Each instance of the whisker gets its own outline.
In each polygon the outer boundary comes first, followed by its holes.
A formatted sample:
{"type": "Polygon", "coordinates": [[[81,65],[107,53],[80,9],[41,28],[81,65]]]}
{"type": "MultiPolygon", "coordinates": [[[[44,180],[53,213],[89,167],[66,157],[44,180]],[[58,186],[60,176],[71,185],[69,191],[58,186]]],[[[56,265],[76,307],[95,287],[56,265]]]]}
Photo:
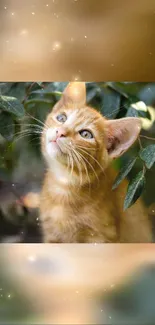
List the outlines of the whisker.
{"type": "Polygon", "coordinates": [[[14,136],[18,135],[31,134],[29,135],[34,134],[40,134],[44,133],[41,131],[35,131],[31,132],[31,131],[27,129],[28,130],[20,131],[15,133],[14,136]]]}
{"type": "MultiPolygon", "coordinates": [[[[40,120],[32,116],[31,114],[27,113],[27,115],[25,116],[29,117],[38,122],[45,127],[46,127],[46,124],[40,120]]],[[[48,124],[47,127],[49,127],[48,124]]]]}
{"type": "Polygon", "coordinates": [[[155,141],[155,138],[143,135],[139,135],[140,137],[150,140],[155,141]]]}
{"type": "Polygon", "coordinates": [[[80,187],[82,184],[82,171],[79,158],[77,154],[76,156],[76,153],[74,149],[73,150],[74,158],[77,164],[78,169],[79,173],[80,181],[80,187]]]}
{"type": "Polygon", "coordinates": [[[96,177],[99,183],[99,180],[98,175],[97,175],[95,170],[91,163],[80,153],[78,152],[89,165],[94,173],[94,174],[96,177]]]}
{"type": "Polygon", "coordinates": [[[97,159],[96,159],[86,151],[80,148],[79,147],[78,145],[77,148],[78,148],[83,152],[85,153],[93,159],[98,165],[101,169],[103,171],[104,171],[103,167],[101,165],[98,161],[97,159]]]}
{"type": "Polygon", "coordinates": [[[126,109],[126,107],[122,105],[123,106],[121,106],[118,108],[114,110],[109,114],[104,115],[104,117],[111,117],[113,114],[114,113],[121,111],[125,109],[126,109]]]}
{"type": "Polygon", "coordinates": [[[42,129],[43,131],[44,127],[37,124],[30,124],[24,123],[20,125],[24,127],[25,125],[26,127],[30,126],[31,129],[31,127],[34,128],[42,129]]]}
{"type": "Polygon", "coordinates": [[[75,150],[77,155],[79,155],[81,160],[82,165],[83,164],[87,177],[89,185],[89,191],[90,189],[90,184],[91,186],[90,181],[90,179],[87,167],[82,155],[78,152],[75,150]]]}
{"type": "MultiPolygon", "coordinates": [[[[27,135],[23,135],[18,137],[13,141],[14,143],[26,137],[29,137],[31,135],[29,134],[25,134],[27,135]]],[[[38,138],[40,138],[39,136],[38,138]]]]}
{"type": "Polygon", "coordinates": [[[64,146],[67,150],[68,156],[69,154],[71,169],[70,175],[72,178],[74,167],[74,161],[71,153],[69,149],[68,151],[69,147],[69,145],[68,147],[66,143],[64,146]]]}
{"type": "Polygon", "coordinates": [[[78,148],[87,149],[88,149],[92,151],[96,151],[96,149],[95,148],[87,147],[79,146],[78,144],[78,148]]]}

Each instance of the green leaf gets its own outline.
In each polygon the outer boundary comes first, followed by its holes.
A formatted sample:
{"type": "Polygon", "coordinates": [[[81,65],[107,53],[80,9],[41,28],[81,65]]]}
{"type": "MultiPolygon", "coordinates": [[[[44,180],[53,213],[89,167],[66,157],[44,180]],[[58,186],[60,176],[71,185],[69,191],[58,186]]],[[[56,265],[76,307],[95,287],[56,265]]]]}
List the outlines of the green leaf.
{"type": "Polygon", "coordinates": [[[40,87],[43,83],[44,82],[36,82],[40,87]]]}
{"type": "Polygon", "coordinates": [[[145,148],[141,150],[139,154],[141,159],[145,162],[148,169],[150,169],[153,165],[155,162],[155,145],[153,144],[154,145],[150,145],[145,148]]]}
{"type": "Polygon", "coordinates": [[[151,119],[151,116],[149,111],[147,110],[146,112],[141,110],[136,111],[138,112],[138,116],[144,118],[151,119]]]}
{"type": "Polygon", "coordinates": [[[130,159],[128,163],[124,166],[121,169],[115,180],[112,188],[113,190],[118,187],[118,186],[128,174],[131,170],[135,163],[137,159],[137,157],[133,157],[135,158],[130,159]]]}
{"type": "Polygon", "coordinates": [[[145,87],[142,88],[139,94],[140,100],[144,101],[146,105],[151,106],[154,104],[155,100],[155,83],[153,82],[151,83],[147,83],[145,87]]]}
{"type": "Polygon", "coordinates": [[[126,116],[129,117],[138,117],[139,115],[138,116],[138,111],[134,108],[131,106],[130,108],[129,106],[126,116]]]}
{"type": "Polygon", "coordinates": [[[148,83],[136,82],[107,82],[108,86],[114,89],[122,95],[128,98],[132,99],[132,102],[137,101],[140,99],[139,94],[140,90],[144,88],[147,84],[148,83]]]}
{"type": "Polygon", "coordinates": [[[0,96],[0,108],[3,109],[3,110],[13,114],[18,117],[22,117],[24,114],[24,108],[23,106],[17,98],[13,97],[4,96],[0,96]]]}
{"type": "Polygon", "coordinates": [[[97,87],[95,87],[87,91],[87,103],[91,102],[92,99],[96,96],[97,92],[97,87]]]}
{"type": "Polygon", "coordinates": [[[101,111],[103,115],[107,117],[114,118],[116,117],[119,111],[120,107],[120,103],[121,97],[119,93],[114,90],[109,88],[105,88],[103,91],[103,97],[101,107],[101,111]]]}
{"type": "Polygon", "coordinates": [[[0,133],[5,139],[9,141],[12,140],[14,133],[15,128],[14,126],[14,122],[12,117],[9,113],[5,112],[1,112],[0,115],[0,133]]]}
{"type": "Polygon", "coordinates": [[[130,181],[129,185],[128,186],[127,192],[124,203],[124,210],[125,210],[135,203],[137,200],[141,195],[144,189],[145,185],[145,178],[144,171],[140,171],[134,179],[130,181]]]}

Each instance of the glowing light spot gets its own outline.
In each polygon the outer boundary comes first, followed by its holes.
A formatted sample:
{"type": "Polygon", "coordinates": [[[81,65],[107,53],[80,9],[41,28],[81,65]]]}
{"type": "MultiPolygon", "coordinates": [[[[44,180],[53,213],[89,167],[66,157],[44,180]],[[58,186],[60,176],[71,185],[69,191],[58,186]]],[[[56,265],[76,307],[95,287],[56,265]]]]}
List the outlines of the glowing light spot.
{"type": "Polygon", "coordinates": [[[53,51],[60,50],[62,46],[60,42],[57,41],[53,43],[53,51]]]}
{"type": "Polygon", "coordinates": [[[13,12],[10,14],[13,16],[16,14],[13,12]]]}
{"type": "Polygon", "coordinates": [[[28,257],[28,261],[31,262],[35,262],[36,260],[36,256],[31,256],[33,255],[29,256],[28,257]]]}
{"type": "Polygon", "coordinates": [[[110,287],[112,288],[116,285],[113,284],[112,283],[110,287]]]}
{"type": "Polygon", "coordinates": [[[74,82],[75,81],[79,81],[81,79],[79,75],[77,75],[73,77],[74,82]]]}
{"type": "Polygon", "coordinates": [[[54,16],[57,18],[59,18],[59,15],[56,13],[54,13],[54,16]]]}
{"type": "Polygon", "coordinates": [[[35,15],[35,12],[32,12],[32,15],[35,15]]]}
{"type": "Polygon", "coordinates": [[[27,35],[28,34],[28,30],[24,29],[20,31],[20,35],[23,36],[27,35]]]}

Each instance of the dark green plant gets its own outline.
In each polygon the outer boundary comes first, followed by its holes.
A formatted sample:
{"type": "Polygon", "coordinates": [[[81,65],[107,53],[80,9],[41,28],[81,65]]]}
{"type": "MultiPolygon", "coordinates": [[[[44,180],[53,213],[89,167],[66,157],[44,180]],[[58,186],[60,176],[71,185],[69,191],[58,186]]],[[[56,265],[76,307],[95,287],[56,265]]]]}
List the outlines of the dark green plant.
{"type": "MultiPolygon", "coordinates": [[[[6,177],[11,179],[12,171],[16,162],[16,155],[14,145],[16,138],[20,136],[26,136],[32,140],[39,137],[37,130],[42,124],[46,116],[60,97],[67,83],[65,82],[30,82],[24,83],[17,82],[13,83],[0,83],[0,133],[2,137],[0,144],[0,149],[1,153],[0,160],[0,179],[6,177]]],[[[101,111],[104,116],[115,119],[128,116],[142,117],[146,119],[151,119],[150,112],[147,105],[153,106],[155,102],[155,92],[154,94],[155,83],[115,82],[103,82],[97,83],[87,82],[87,103],[92,106],[101,111]],[[142,100],[146,105],[145,111],[140,108],[137,109],[132,105],[142,100]]],[[[136,153],[132,154],[132,158],[128,159],[126,164],[121,167],[117,177],[113,186],[113,190],[119,185],[124,178],[130,174],[132,169],[137,162],[139,162],[139,173],[130,179],[124,204],[124,209],[130,207],[141,195],[145,187],[145,175],[147,170],[151,168],[155,161],[155,145],[151,144],[143,148],[139,137],[140,149],[136,147],[136,153]]]]}

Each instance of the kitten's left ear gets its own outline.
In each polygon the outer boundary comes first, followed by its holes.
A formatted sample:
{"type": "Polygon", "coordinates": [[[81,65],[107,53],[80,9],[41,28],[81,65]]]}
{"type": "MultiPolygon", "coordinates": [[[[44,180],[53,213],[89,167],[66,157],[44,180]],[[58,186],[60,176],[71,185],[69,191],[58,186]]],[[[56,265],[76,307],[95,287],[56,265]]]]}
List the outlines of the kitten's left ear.
{"type": "Polygon", "coordinates": [[[112,158],[116,158],[120,156],[126,151],[128,150],[130,146],[134,143],[138,136],[140,132],[141,128],[141,121],[139,118],[130,117],[116,120],[106,120],[105,123],[105,127],[106,147],[110,157],[112,158]]]}
{"type": "Polygon", "coordinates": [[[85,82],[70,82],[64,91],[62,97],[62,99],[67,106],[75,104],[77,108],[78,107],[85,105],[86,101],[86,87],[85,82]]]}
{"type": "Polygon", "coordinates": [[[70,82],[65,89],[62,95],[60,100],[57,102],[53,109],[56,110],[62,107],[63,106],[74,108],[79,108],[85,105],[86,103],[86,87],[85,82],[70,82]]]}

